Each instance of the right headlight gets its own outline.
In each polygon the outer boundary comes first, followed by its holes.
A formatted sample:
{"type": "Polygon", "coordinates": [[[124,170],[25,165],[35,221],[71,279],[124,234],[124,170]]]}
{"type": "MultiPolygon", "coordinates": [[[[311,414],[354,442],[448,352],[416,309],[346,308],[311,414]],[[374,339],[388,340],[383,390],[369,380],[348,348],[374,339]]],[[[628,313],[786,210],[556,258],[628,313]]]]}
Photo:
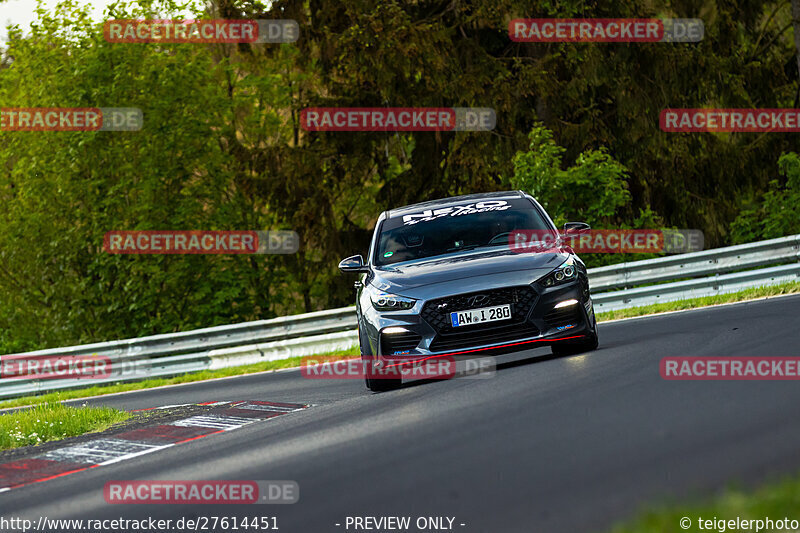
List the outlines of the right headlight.
{"type": "Polygon", "coordinates": [[[571,256],[564,263],[539,281],[546,287],[550,287],[561,284],[570,282],[575,280],[577,276],[577,269],[571,256]]]}
{"type": "Polygon", "coordinates": [[[374,308],[379,311],[388,311],[407,310],[412,308],[415,304],[417,300],[373,289],[369,291],[369,297],[374,308]]]}

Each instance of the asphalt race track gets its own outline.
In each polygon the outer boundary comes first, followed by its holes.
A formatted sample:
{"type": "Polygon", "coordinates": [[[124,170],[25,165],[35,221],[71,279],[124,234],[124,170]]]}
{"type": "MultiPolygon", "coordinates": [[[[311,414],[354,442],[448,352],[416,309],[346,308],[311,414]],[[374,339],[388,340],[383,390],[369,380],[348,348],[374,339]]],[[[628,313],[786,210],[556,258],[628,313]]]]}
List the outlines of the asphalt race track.
{"type": "MultiPolygon", "coordinates": [[[[33,518],[170,518],[204,516],[277,516],[281,533],[322,533],[343,531],[346,516],[455,516],[454,532],[562,532],[604,531],[648,502],[681,500],[728,486],[732,480],[746,485],[800,470],[800,387],[793,381],[664,381],[659,374],[659,360],[666,356],[800,356],[800,295],[773,299],[604,324],[600,326],[601,349],[590,354],[563,358],[535,357],[503,366],[492,379],[460,379],[409,385],[397,391],[373,395],[358,380],[310,380],[293,371],[253,375],[94,399],[91,403],[130,409],[219,400],[259,400],[312,404],[308,409],[130,460],[23,487],[0,494],[0,514],[33,518]],[[105,481],[137,479],[296,480],[300,488],[300,502],[292,505],[208,506],[143,506],[106,504],[102,491],[105,481]]],[[[548,349],[537,349],[530,355],[549,355],[548,349]]]]}

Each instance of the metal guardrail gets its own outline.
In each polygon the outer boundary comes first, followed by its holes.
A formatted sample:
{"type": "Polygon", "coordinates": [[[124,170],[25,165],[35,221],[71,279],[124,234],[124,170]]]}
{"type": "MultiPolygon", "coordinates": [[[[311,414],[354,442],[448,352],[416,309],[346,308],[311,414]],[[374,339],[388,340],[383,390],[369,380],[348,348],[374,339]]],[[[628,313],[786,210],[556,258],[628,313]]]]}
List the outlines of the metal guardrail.
{"type": "Polygon", "coordinates": [[[639,285],[674,280],[682,278],[714,275],[731,272],[735,270],[749,269],[786,262],[797,262],[800,255],[800,235],[792,236],[739,245],[634,262],[621,263],[604,267],[589,269],[591,287],[593,292],[633,287],[639,285]]]}
{"type": "Polygon", "coordinates": [[[595,311],[599,313],[633,307],[638,307],[658,303],[729,293],[755,287],[772,285],[796,281],[800,281],[800,264],[796,263],[771,268],[767,268],[709,277],[603,293],[592,295],[595,311]]]}
{"type": "Polygon", "coordinates": [[[61,379],[26,379],[13,377],[0,380],[0,399],[102,384],[178,375],[190,372],[282,359],[289,357],[319,354],[323,352],[347,349],[357,343],[355,307],[349,307],[265,320],[207,328],[183,332],[29,352],[10,356],[0,356],[0,360],[9,357],[43,361],[54,357],[76,358],[88,360],[96,356],[111,359],[111,368],[100,377],[61,379]]]}
{"type": "MultiPolygon", "coordinates": [[[[347,349],[357,343],[355,307],[347,307],[312,313],[176,333],[30,352],[12,356],[27,359],[67,356],[88,358],[100,356],[110,359],[112,367],[106,377],[87,379],[0,379],[0,399],[107,383],[177,375],[201,370],[221,368],[347,349]]],[[[747,288],[800,280],[800,235],[766,241],[589,269],[589,275],[595,309],[600,312],[689,298],[733,292],[747,288]]]]}

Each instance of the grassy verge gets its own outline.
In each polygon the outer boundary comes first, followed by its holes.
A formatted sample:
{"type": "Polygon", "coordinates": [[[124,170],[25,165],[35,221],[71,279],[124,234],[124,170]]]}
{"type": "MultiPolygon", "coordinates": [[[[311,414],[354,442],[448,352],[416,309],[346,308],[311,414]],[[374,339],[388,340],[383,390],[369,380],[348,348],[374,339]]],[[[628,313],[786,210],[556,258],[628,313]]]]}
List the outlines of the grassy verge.
{"type": "Polygon", "coordinates": [[[632,308],[605,312],[597,314],[598,321],[605,321],[646,315],[722,304],[773,296],[800,293],[800,282],[793,282],[784,284],[748,289],[738,292],[671,302],[667,302],[632,308]]]}
{"type": "MultiPolygon", "coordinates": [[[[744,520],[763,520],[769,518],[776,522],[785,518],[792,520],[800,520],[797,503],[800,492],[800,477],[796,476],[775,483],[771,483],[754,490],[729,489],[715,498],[699,503],[687,505],[672,505],[661,508],[655,508],[642,512],[637,516],[612,528],[611,533],[674,533],[680,531],[696,532],[705,531],[757,531],[757,524],[742,525],[744,520]],[[735,519],[739,516],[741,528],[733,527],[726,521],[735,519]],[[725,520],[725,524],[704,521],[716,519],[720,521],[725,520]],[[681,524],[688,525],[685,529],[681,524]]],[[[782,527],[761,525],[761,531],[792,531],[790,526],[782,527]]]]}
{"type": "MultiPolygon", "coordinates": [[[[99,385],[87,388],[46,394],[38,396],[28,396],[0,402],[0,408],[17,407],[82,398],[198,381],[300,366],[302,357],[294,357],[286,359],[243,366],[197,372],[170,378],[151,379],[135,382],[123,382],[105,385],[99,385]]],[[[786,294],[800,293],[800,283],[788,283],[773,286],[749,289],[734,293],[672,302],[668,302],[634,308],[598,313],[598,321],[604,321],[707,306],[786,294]]],[[[349,350],[319,355],[331,358],[347,358],[357,356],[359,350],[355,347],[349,350]]]]}
{"type": "Polygon", "coordinates": [[[131,414],[107,407],[98,408],[92,407],[71,407],[58,403],[47,403],[38,405],[32,408],[0,415],[0,450],[38,444],[96,431],[102,431],[114,424],[128,419],[131,414]]]}
{"type": "MultiPolygon", "coordinates": [[[[51,393],[35,396],[26,396],[0,402],[0,408],[16,407],[69,400],[116,393],[205,380],[286,368],[298,367],[304,357],[290,357],[292,358],[213,370],[208,370],[167,378],[156,378],[133,382],[120,382],[111,384],[99,385],[86,388],[51,393]]],[[[348,350],[323,354],[327,358],[349,358],[359,355],[358,347],[348,350]]]]}

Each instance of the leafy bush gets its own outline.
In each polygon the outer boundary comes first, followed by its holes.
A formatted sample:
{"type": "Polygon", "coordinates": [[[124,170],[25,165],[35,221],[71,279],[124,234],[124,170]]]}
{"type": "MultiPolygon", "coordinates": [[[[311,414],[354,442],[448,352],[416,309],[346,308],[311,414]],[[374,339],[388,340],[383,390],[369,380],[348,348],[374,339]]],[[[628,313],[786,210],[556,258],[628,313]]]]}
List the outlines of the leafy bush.
{"type": "MultiPolygon", "coordinates": [[[[593,229],[611,228],[656,228],[660,226],[658,217],[649,207],[640,210],[638,216],[626,220],[625,212],[632,202],[627,182],[628,172],[624,165],[615,160],[604,148],[583,151],[577,158],[574,165],[563,168],[563,156],[566,150],[554,142],[552,132],[538,122],[529,134],[530,144],[528,152],[518,152],[514,158],[514,175],[510,182],[514,188],[526,191],[536,198],[549,213],[558,227],[569,221],[583,221],[591,225],[593,229]]],[[[655,256],[651,254],[581,254],[582,258],[591,266],[597,266],[631,260],[644,259],[655,256]]]]}
{"type": "Polygon", "coordinates": [[[569,220],[582,220],[593,226],[608,225],[617,213],[618,209],[630,203],[631,198],[626,181],[626,168],[610,156],[605,149],[587,150],[579,155],[574,166],[562,169],[564,148],[555,143],[552,132],[539,123],[529,133],[530,144],[529,151],[517,153],[514,159],[514,174],[512,185],[533,195],[551,215],[558,226],[569,220]]]}
{"type": "Polygon", "coordinates": [[[775,238],[800,233],[800,157],[796,152],[783,153],[778,161],[779,175],[786,180],[784,184],[781,180],[771,180],[769,190],[765,192],[761,201],[755,207],[744,209],[731,225],[731,240],[735,243],[744,243],[759,240],[775,238]]]}

